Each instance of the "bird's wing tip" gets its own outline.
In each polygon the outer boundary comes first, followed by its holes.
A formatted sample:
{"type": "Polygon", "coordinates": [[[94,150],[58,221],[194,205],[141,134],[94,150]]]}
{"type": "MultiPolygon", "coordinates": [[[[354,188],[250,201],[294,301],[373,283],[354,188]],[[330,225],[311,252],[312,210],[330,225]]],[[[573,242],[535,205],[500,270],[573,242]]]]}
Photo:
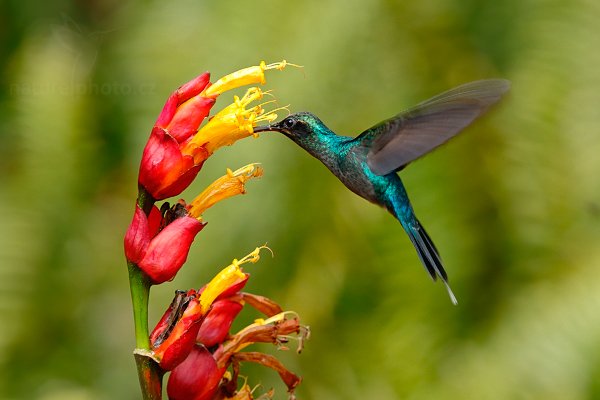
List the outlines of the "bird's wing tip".
{"type": "Polygon", "coordinates": [[[444,280],[444,283],[446,287],[448,294],[453,305],[458,305],[458,302],[456,297],[452,291],[448,283],[444,280]]]}

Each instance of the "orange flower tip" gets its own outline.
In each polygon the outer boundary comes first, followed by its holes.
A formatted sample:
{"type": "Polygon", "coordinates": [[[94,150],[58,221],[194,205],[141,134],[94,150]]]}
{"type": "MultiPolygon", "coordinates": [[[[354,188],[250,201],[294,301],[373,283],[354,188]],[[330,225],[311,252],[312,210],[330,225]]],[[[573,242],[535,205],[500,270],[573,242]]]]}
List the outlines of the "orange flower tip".
{"type": "Polygon", "coordinates": [[[207,97],[215,97],[226,91],[234,89],[243,86],[253,84],[264,84],[266,81],[264,74],[265,71],[275,69],[280,71],[284,69],[288,66],[303,68],[302,66],[282,60],[281,62],[267,64],[262,60],[259,65],[249,67],[236,71],[221,78],[209,87],[203,91],[203,95],[207,97]]]}

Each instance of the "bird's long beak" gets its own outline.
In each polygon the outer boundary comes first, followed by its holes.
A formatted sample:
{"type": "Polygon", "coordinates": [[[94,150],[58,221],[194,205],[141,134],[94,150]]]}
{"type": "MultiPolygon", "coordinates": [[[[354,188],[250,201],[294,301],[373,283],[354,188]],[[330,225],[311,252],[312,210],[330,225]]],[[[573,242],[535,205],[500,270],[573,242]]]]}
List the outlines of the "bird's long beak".
{"type": "Polygon", "coordinates": [[[259,126],[254,128],[253,131],[256,133],[260,132],[273,131],[278,131],[277,127],[274,126],[274,124],[269,124],[271,125],[259,126]]]}

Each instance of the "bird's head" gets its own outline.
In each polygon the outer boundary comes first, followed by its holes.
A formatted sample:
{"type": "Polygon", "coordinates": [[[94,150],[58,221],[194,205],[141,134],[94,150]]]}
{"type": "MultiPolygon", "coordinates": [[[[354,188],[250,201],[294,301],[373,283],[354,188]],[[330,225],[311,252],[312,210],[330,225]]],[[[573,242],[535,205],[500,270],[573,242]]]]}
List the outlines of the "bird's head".
{"type": "Polygon", "coordinates": [[[308,112],[301,112],[290,115],[278,122],[268,125],[254,128],[254,132],[277,131],[282,133],[300,145],[305,145],[316,140],[318,136],[330,133],[329,129],[313,114],[308,112]]]}

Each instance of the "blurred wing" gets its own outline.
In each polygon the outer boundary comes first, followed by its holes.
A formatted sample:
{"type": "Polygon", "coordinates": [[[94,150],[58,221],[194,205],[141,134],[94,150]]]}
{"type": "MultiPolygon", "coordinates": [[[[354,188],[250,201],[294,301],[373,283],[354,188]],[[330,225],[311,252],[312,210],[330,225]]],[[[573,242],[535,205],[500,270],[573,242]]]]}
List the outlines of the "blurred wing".
{"type": "Polygon", "coordinates": [[[465,84],[438,95],[377,125],[362,133],[356,140],[364,142],[370,142],[370,150],[367,157],[367,162],[374,174],[383,175],[399,170],[412,161],[426,154],[455,136],[501,98],[504,93],[510,88],[510,82],[502,79],[490,79],[477,81],[465,84]]]}

